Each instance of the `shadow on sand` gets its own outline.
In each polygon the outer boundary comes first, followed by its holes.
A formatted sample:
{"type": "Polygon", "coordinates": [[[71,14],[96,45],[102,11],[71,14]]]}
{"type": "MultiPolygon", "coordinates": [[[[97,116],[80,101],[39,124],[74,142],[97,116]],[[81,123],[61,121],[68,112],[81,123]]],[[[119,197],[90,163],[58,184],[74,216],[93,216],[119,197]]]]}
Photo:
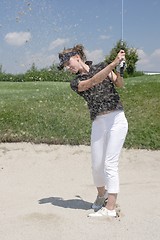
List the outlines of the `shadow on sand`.
{"type": "Polygon", "coordinates": [[[74,199],[64,200],[63,198],[59,197],[52,197],[40,199],[38,202],[40,203],[38,204],[45,204],[49,203],[55,206],[66,208],[77,209],[87,210],[91,209],[91,207],[92,203],[90,202],[84,201],[80,196],[76,196],[76,199],[74,199]]]}

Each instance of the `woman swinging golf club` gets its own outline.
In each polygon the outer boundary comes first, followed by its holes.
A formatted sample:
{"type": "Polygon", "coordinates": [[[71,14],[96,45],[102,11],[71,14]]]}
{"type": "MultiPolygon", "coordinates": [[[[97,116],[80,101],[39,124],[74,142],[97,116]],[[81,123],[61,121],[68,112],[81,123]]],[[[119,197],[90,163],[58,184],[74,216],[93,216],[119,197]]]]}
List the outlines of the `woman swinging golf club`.
{"type": "Polygon", "coordinates": [[[72,89],[86,100],[89,110],[92,122],[91,143],[92,169],[94,183],[97,189],[98,194],[96,199],[92,206],[95,211],[89,214],[90,217],[98,217],[107,216],[116,217],[116,210],[115,210],[117,195],[119,191],[119,175],[118,168],[119,156],[124,143],[128,128],[128,124],[126,119],[121,101],[118,93],[115,87],[123,87],[123,78],[120,74],[119,67],[121,63],[125,58],[125,53],[122,49],[117,55],[113,62],[108,65],[103,62],[93,66],[91,61],[87,63],[83,45],[77,45],[72,48],[66,49],[59,53],[60,64],[58,68],[64,68],[77,75],[70,83],[72,89]],[[117,69],[116,73],[112,70],[117,69]]]}

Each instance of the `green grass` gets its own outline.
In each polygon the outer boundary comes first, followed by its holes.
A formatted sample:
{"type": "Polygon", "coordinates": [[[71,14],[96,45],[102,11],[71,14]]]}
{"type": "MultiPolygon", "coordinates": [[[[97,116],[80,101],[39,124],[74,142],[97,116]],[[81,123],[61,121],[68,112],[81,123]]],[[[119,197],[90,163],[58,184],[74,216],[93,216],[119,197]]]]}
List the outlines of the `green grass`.
{"type": "Polygon", "coordinates": [[[120,91],[123,102],[125,108],[126,116],[128,120],[129,124],[129,130],[125,145],[126,147],[131,148],[131,147],[136,148],[160,149],[160,106],[159,102],[160,96],[160,75],[154,76],[148,76],[144,75],[144,76],[134,78],[130,78],[126,80],[125,89],[120,91]]]}
{"type": "MultiPolygon", "coordinates": [[[[69,144],[83,144],[87,145],[90,144],[90,139],[91,123],[87,107],[85,101],[70,89],[69,83],[53,82],[0,82],[0,142],[17,142],[21,141],[38,143],[69,144]]],[[[124,106],[127,119],[129,123],[129,131],[126,139],[125,146],[127,148],[137,148],[160,149],[160,107],[159,102],[160,90],[160,76],[145,76],[140,77],[125,79],[125,89],[118,89],[124,106]]]]}

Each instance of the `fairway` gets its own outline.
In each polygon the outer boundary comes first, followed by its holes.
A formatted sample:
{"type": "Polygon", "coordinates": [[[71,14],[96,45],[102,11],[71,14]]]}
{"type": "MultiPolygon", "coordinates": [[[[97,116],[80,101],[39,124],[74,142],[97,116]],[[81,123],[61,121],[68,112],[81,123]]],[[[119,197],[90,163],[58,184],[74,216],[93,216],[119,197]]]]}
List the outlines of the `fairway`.
{"type": "MultiPolygon", "coordinates": [[[[65,82],[0,82],[0,142],[27,142],[57,144],[65,144],[78,145],[82,144],[86,145],[90,145],[90,135],[91,123],[88,110],[85,101],[70,89],[69,83],[65,82]]],[[[140,77],[130,78],[125,79],[125,87],[122,89],[118,89],[125,111],[129,124],[129,130],[125,144],[125,148],[137,148],[160,149],[160,107],[159,103],[160,91],[160,75],[150,76],[145,75],[140,77]]]]}

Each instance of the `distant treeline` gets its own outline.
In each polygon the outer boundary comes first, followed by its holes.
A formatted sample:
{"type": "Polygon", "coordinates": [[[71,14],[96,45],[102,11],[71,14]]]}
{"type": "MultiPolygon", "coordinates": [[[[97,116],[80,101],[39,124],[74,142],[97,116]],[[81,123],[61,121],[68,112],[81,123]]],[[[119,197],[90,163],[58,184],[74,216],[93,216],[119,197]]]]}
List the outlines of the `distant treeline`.
{"type": "Polygon", "coordinates": [[[59,71],[57,67],[55,66],[49,67],[51,68],[37,69],[33,64],[32,68],[25,73],[17,74],[9,74],[11,73],[0,72],[0,81],[17,82],[27,82],[42,81],[46,81],[63,82],[69,82],[72,76],[71,74],[65,71],[59,71]]]}
{"type": "MultiPolygon", "coordinates": [[[[7,73],[0,71],[0,81],[11,82],[28,82],[41,81],[45,81],[64,82],[68,82],[73,78],[73,74],[70,73],[64,70],[59,71],[56,65],[52,65],[51,67],[47,68],[40,69],[40,70],[36,68],[34,64],[33,64],[30,70],[29,70],[25,73],[17,74],[13,74],[7,73]]],[[[143,72],[138,72],[136,71],[132,77],[140,76],[144,74],[143,72]]],[[[124,74],[125,79],[126,78],[129,77],[128,74],[124,74]]]]}

